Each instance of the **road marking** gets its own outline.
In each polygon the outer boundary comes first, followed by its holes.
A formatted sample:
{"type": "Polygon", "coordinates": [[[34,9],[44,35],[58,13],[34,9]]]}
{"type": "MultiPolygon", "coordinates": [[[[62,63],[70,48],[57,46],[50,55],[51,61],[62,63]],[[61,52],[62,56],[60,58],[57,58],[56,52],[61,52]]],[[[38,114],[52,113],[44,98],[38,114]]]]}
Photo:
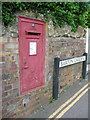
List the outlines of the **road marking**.
{"type": "Polygon", "coordinates": [[[82,96],[90,89],[90,87],[88,88],[77,97],[73,102],[60,113],[56,118],[58,118],[58,119],[62,117],[74,104],[78,101],[79,101],[82,96]]]}
{"type": "Polygon", "coordinates": [[[90,82],[83,87],[75,94],[68,100],[62,105],[52,114],[47,118],[52,118],[59,112],[68,104],[76,97],[78,97],[76,96],[80,94],[79,93],[83,91],[90,83],[90,82]]]}

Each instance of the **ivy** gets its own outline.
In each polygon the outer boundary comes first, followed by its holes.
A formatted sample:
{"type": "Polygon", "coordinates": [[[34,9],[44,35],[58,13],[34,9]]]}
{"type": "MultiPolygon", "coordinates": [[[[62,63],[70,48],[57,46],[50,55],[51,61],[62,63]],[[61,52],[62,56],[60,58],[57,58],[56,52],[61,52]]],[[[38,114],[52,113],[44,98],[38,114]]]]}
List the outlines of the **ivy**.
{"type": "Polygon", "coordinates": [[[28,12],[32,11],[36,13],[37,16],[39,12],[40,13],[43,14],[46,20],[47,21],[50,17],[53,21],[55,26],[62,26],[67,24],[72,26],[72,30],[75,31],[80,24],[83,28],[90,27],[89,19],[90,17],[87,7],[88,7],[88,4],[83,2],[54,2],[3,2],[2,5],[2,21],[6,26],[9,25],[15,21],[15,13],[18,11],[22,11],[27,10],[28,12]]]}

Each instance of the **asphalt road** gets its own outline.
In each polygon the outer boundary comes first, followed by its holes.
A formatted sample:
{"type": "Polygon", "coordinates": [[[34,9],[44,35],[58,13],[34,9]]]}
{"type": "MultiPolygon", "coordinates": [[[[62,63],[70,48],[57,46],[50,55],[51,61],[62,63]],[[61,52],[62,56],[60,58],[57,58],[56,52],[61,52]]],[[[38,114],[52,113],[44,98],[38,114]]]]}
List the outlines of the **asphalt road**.
{"type": "Polygon", "coordinates": [[[83,95],[80,100],[69,110],[64,114],[65,115],[61,117],[64,118],[88,118],[88,91],[85,95],[84,93],[84,97],[83,95]]]}
{"type": "MultiPolygon", "coordinates": [[[[59,98],[57,98],[59,99],[50,104],[47,104],[41,108],[35,113],[26,115],[25,118],[36,118],[33,120],[37,120],[37,118],[47,118],[55,112],[60,107],[67,101],[76,93],[84,86],[86,85],[88,81],[86,80],[82,80],[82,82],[78,81],[76,82],[71,86],[67,89],[66,90],[65,92],[61,93],[59,98]]],[[[61,118],[88,118],[88,92],[84,94],[80,99],[81,100],[79,100],[66,112],[65,113],[61,118]]],[[[65,109],[68,105],[66,106],[62,109],[62,112],[64,108],[65,109]]],[[[57,116],[52,117],[54,118],[57,116]]],[[[85,91],[84,89],[83,92],[85,91]]]]}

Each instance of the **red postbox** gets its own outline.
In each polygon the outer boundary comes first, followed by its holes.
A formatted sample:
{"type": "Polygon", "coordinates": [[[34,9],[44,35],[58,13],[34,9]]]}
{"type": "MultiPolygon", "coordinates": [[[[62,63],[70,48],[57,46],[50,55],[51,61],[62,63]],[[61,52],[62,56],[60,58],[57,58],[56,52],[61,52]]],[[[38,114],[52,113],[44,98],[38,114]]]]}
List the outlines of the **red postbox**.
{"type": "Polygon", "coordinates": [[[45,26],[46,26],[44,22],[40,20],[33,19],[25,17],[19,16],[19,26],[18,24],[19,32],[19,44],[20,60],[20,93],[23,94],[31,91],[44,85],[44,72],[45,56],[45,26]]]}

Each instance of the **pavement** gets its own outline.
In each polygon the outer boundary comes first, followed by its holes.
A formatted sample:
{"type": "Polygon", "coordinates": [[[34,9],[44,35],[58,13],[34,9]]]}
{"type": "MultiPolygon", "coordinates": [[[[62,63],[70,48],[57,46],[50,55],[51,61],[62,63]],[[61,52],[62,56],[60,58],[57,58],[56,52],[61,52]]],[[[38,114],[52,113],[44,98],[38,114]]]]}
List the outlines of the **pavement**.
{"type": "Polygon", "coordinates": [[[88,71],[90,71],[90,64],[87,65],[88,71]]]}
{"type": "MultiPolygon", "coordinates": [[[[31,120],[36,120],[42,118],[46,119],[52,115],[56,112],[59,107],[60,109],[62,105],[69,100],[70,100],[70,98],[74,95],[84,86],[88,83],[88,79],[90,78],[90,71],[89,71],[87,76],[86,79],[82,80],[78,80],[72,85],[65,89],[64,90],[62,93],[60,93],[58,100],[53,101],[51,104],[49,103],[44,106],[38,110],[39,111],[32,113],[34,114],[29,114],[26,116],[24,117],[27,118],[31,118],[31,120]]],[[[57,116],[62,113],[63,114],[63,113],[66,109],[67,112],[64,115],[61,115],[62,117],[60,118],[88,118],[89,113],[88,112],[90,108],[88,108],[88,92],[87,92],[84,94],[83,94],[86,91],[84,90],[83,89],[82,93],[79,93],[84,95],[76,102],[76,104],[75,104],[67,111],[68,107],[72,105],[71,104],[75,102],[76,98],[74,99],[73,100],[73,101],[66,105],[62,110],[58,112],[57,116]]],[[[77,100],[78,99],[79,99],[78,96],[79,98],[81,95],[78,95],[77,100]]],[[[57,117],[55,116],[53,117],[51,118],[53,119],[57,117]]]]}

